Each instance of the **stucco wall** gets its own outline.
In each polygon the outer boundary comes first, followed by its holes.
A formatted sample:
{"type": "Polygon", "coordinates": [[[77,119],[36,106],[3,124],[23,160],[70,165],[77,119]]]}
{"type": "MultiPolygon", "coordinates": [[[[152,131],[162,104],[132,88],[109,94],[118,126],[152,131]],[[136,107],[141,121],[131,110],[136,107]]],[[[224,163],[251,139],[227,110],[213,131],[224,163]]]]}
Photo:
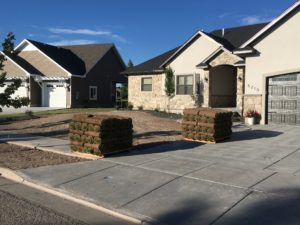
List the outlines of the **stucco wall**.
{"type": "Polygon", "coordinates": [[[200,36],[178,56],[170,63],[170,65],[177,75],[184,74],[191,74],[198,73],[203,74],[203,70],[196,69],[196,66],[206,59],[206,58],[219,48],[220,45],[204,36],[200,36]]]}
{"type": "Polygon", "coordinates": [[[264,85],[263,76],[271,74],[277,74],[284,73],[288,71],[300,71],[300,31],[299,27],[300,23],[300,18],[299,7],[294,13],[294,15],[290,17],[284,22],[280,24],[280,26],[258,43],[253,47],[259,52],[259,56],[246,58],[245,94],[249,95],[250,94],[256,95],[257,94],[263,94],[264,90],[264,85]]]}

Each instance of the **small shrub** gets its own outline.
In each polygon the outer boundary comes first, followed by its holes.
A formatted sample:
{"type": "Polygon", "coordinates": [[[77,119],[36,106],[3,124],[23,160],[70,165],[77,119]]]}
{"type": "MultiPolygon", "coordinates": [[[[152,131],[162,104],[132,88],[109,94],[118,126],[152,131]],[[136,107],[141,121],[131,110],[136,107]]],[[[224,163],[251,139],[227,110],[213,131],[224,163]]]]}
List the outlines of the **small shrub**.
{"type": "Polygon", "coordinates": [[[155,108],[154,111],[156,112],[160,112],[160,109],[159,108],[155,108]]]}
{"type": "Polygon", "coordinates": [[[143,106],[138,106],[138,110],[141,111],[143,110],[143,106]]]}
{"type": "Polygon", "coordinates": [[[133,110],[134,107],[132,103],[128,102],[128,107],[127,105],[128,110],[133,110]]]}
{"type": "Polygon", "coordinates": [[[26,110],[25,113],[25,115],[29,117],[29,118],[33,118],[33,116],[34,116],[32,111],[30,110],[26,110]]]}

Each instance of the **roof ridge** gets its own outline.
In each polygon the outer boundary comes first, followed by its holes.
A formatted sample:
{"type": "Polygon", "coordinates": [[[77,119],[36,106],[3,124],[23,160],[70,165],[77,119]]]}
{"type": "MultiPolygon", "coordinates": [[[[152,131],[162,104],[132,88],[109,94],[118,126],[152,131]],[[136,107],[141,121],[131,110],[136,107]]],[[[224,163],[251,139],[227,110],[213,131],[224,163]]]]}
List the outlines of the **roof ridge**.
{"type": "Polygon", "coordinates": [[[92,43],[90,44],[79,44],[75,45],[77,44],[71,45],[66,45],[54,46],[57,47],[71,47],[82,46],[86,46],[99,45],[100,47],[100,45],[104,46],[105,45],[109,45],[114,46],[114,43],[92,43]]]}
{"type": "Polygon", "coordinates": [[[271,22],[261,22],[263,23],[259,23],[247,25],[237,26],[231,27],[227,27],[223,28],[215,29],[209,32],[205,32],[208,33],[213,33],[217,31],[221,31],[223,29],[228,30],[232,29],[247,28],[254,26],[264,25],[264,24],[266,25],[270,23],[271,22]]]}

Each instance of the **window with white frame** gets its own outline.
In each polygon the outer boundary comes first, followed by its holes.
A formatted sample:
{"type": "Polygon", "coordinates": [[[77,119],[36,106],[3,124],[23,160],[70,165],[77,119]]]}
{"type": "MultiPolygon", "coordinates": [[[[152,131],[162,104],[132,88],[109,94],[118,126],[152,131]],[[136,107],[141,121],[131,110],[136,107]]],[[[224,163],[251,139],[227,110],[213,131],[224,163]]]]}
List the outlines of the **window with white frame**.
{"type": "Polygon", "coordinates": [[[89,86],[89,100],[97,100],[97,87],[95,86],[89,86]]]}
{"type": "Polygon", "coordinates": [[[193,75],[178,75],[176,81],[176,94],[179,95],[192,95],[193,93],[193,83],[194,83],[193,79],[193,75]]]}

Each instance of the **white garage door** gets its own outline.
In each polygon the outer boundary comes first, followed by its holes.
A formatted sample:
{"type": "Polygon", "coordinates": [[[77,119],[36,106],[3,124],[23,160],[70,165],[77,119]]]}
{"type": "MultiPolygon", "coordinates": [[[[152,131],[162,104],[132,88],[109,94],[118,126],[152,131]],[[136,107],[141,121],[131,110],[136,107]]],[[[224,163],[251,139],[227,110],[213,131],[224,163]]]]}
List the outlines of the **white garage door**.
{"type": "Polygon", "coordinates": [[[46,107],[66,107],[66,90],[63,84],[59,83],[43,83],[43,106],[46,107]]]}
{"type": "MultiPolygon", "coordinates": [[[[26,86],[25,88],[25,84],[22,84],[15,92],[11,97],[13,98],[18,97],[28,97],[28,92],[26,86]]],[[[0,87],[0,93],[3,93],[5,90],[7,86],[8,85],[12,83],[7,83],[4,87],[0,87]]]]}

